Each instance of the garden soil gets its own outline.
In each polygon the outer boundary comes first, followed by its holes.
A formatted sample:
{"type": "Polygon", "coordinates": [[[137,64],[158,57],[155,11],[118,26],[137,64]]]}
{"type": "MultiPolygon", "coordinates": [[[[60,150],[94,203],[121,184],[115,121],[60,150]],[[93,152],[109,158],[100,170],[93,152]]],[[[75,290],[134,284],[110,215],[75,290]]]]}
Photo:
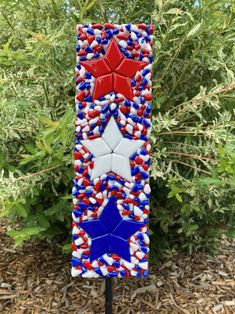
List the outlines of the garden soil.
{"type": "MultiPolygon", "coordinates": [[[[150,277],[146,279],[114,279],[114,299],[113,314],[207,314],[221,313],[226,314],[235,313],[235,240],[223,239],[217,256],[200,253],[189,256],[181,253],[177,255],[165,255],[157,264],[150,267],[150,277]]],[[[104,279],[88,279],[79,278],[73,279],[70,274],[70,256],[62,255],[60,250],[47,243],[37,241],[25,243],[23,247],[14,249],[11,240],[6,235],[6,229],[5,225],[0,225],[0,313],[23,314],[69,313],[84,314],[104,314],[104,279]]]]}

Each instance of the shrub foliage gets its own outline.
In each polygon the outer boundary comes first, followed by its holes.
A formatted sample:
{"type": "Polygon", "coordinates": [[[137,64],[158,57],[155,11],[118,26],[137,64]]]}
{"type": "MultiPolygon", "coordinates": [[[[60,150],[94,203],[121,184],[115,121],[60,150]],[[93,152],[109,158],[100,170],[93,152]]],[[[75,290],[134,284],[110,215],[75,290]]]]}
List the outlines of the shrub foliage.
{"type": "Polygon", "coordinates": [[[56,239],[66,250],[70,241],[71,181],[73,176],[72,161],[75,87],[73,81],[75,62],[75,25],[79,23],[108,21],[114,23],[143,22],[155,24],[154,98],[153,102],[152,155],[151,185],[152,189],[151,211],[152,257],[162,249],[184,249],[190,252],[200,249],[214,249],[222,233],[234,235],[235,153],[234,123],[235,65],[235,6],[232,1],[192,1],[100,0],[2,0],[0,6],[1,45],[0,56],[0,142],[1,146],[0,159],[0,200],[1,206],[0,217],[9,216],[9,235],[14,239],[16,247],[32,237],[56,239]]]}

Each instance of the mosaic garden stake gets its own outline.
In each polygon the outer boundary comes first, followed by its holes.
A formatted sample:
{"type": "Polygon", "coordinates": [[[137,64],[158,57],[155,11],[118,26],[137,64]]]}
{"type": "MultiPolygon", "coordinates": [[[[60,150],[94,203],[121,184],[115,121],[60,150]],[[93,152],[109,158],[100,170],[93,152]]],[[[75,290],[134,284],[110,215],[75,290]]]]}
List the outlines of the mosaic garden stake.
{"type": "MultiPolygon", "coordinates": [[[[74,166],[75,174],[73,192],[73,241],[72,276],[80,276],[85,278],[106,277],[106,289],[111,289],[111,277],[148,277],[149,233],[148,228],[150,187],[149,183],[150,149],[149,138],[150,134],[151,92],[151,83],[152,43],[153,25],[134,24],[113,25],[106,22],[104,25],[98,24],[86,24],[77,26],[77,56],[76,79],[76,120],[75,124],[76,142],[74,150],[74,166]]],[[[113,293],[106,294],[106,300],[109,304],[113,293]]],[[[110,306],[106,305],[106,313],[111,313],[110,306]]]]}

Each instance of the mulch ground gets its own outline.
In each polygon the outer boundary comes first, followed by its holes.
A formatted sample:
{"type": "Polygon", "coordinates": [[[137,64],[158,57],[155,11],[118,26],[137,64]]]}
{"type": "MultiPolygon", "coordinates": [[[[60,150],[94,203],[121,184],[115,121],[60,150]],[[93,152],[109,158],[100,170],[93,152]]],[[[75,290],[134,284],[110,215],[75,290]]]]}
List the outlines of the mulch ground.
{"type": "MultiPolygon", "coordinates": [[[[114,279],[114,303],[113,314],[150,314],[154,313],[163,314],[179,314],[235,313],[235,241],[224,238],[222,242],[219,254],[215,257],[200,253],[190,257],[182,254],[175,256],[165,256],[157,267],[151,265],[151,276],[147,279],[114,279]]],[[[12,242],[5,234],[5,228],[0,225],[0,312],[15,314],[57,313],[98,314],[104,314],[104,280],[100,279],[90,280],[78,278],[72,279],[70,275],[70,256],[64,256],[51,245],[43,242],[29,242],[17,250],[12,249],[12,242]]]]}

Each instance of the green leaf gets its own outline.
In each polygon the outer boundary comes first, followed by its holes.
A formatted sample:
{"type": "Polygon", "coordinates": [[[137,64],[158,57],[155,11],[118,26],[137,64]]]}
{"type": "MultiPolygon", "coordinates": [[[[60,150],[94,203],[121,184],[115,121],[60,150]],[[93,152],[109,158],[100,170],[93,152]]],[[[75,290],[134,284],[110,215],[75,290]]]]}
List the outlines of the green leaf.
{"type": "Polygon", "coordinates": [[[178,201],[182,203],[182,198],[179,193],[176,193],[175,196],[178,201]]]}
{"type": "Polygon", "coordinates": [[[178,8],[172,8],[168,10],[165,14],[171,14],[178,15],[184,12],[180,9],[178,8]]]}
{"type": "Polygon", "coordinates": [[[33,227],[31,228],[26,228],[19,230],[11,230],[7,232],[7,236],[8,235],[15,241],[14,246],[15,247],[17,247],[23,244],[24,241],[28,240],[33,236],[37,236],[42,233],[45,229],[41,227],[33,227]]]}
{"type": "Polygon", "coordinates": [[[193,36],[198,33],[202,25],[202,22],[201,22],[197,24],[187,33],[186,38],[189,38],[193,36]]]}
{"type": "Polygon", "coordinates": [[[219,179],[209,178],[211,177],[207,177],[203,178],[194,178],[194,180],[192,180],[200,186],[209,185],[217,185],[222,183],[219,179]]]}
{"type": "Polygon", "coordinates": [[[26,209],[25,205],[24,205],[21,203],[15,203],[14,207],[14,211],[15,211],[17,215],[23,218],[26,218],[28,215],[27,209],[26,209]]]}
{"type": "Polygon", "coordinates": [[[63,253],[68,254],[72,252],[72,250],[71,243],[67,243],[68,244],[64,244],[62,247],[62,249],[63,253]]]}
{"type": "Polygon", "coordinates": [[[4,208],[3,207],[0,211],[0,218],[4,218],[3,217],[8,215],[10,210],[10,208],[8,207],[4,208]]]}

